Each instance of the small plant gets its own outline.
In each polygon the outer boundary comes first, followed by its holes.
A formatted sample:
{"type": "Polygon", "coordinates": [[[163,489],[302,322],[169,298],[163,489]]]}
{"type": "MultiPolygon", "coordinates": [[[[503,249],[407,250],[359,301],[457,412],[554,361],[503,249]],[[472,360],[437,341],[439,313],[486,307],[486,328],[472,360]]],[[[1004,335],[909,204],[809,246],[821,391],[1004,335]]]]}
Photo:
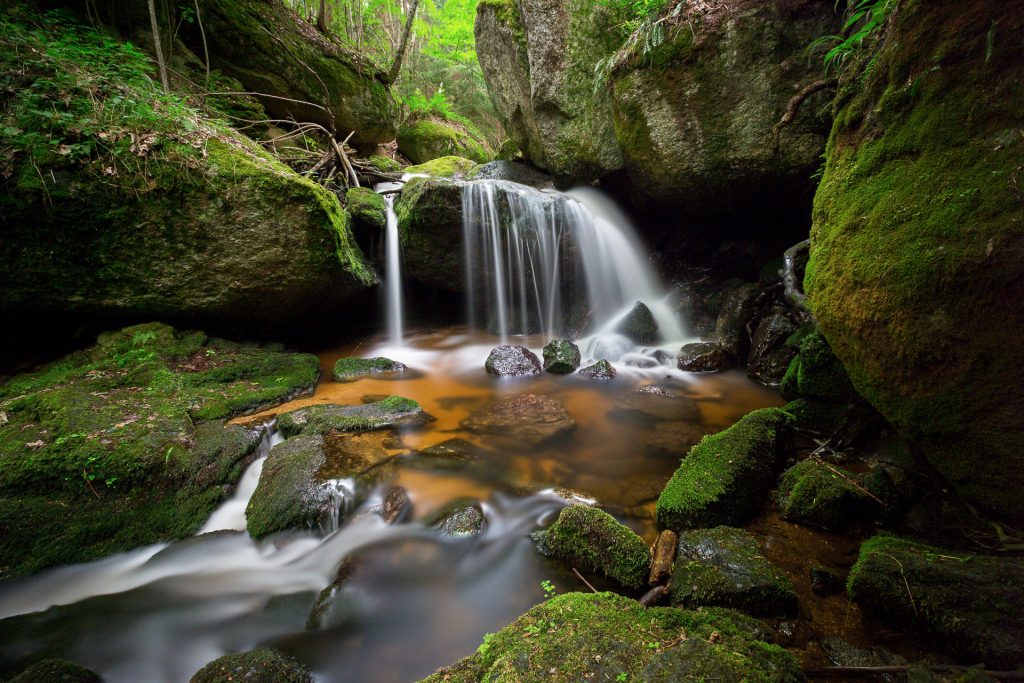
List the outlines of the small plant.
{"type": "Polygon", "coordinates": [[[535,624],[530,624],[525,627],[524,630],[528,635],[533,636],[539,634],[542,630],[542,626],[535,624]]]}
{"type": "Polygon", "coordinates": [[[486,633],[483,637],[483,641],[481,645],[477,648],[477,655],[485,656],[489,650],[492,642],[495,635],[494,633],[486,633]]]}
{"type": "Polygon", "coordinates": [[[616,677],[616,679],[617,683],[624,683],[628,680],[627,678],[627,674],[624,672],[620,672],[616,677]]]}
{"type": "Polygon", "coordinates": [[[557,590],[555,586],[552,581],[548,580],[543,580],[541,583],[541,587],[547,599],[554,598],[557,594],[557,590]]]}
{"type": "Polygon", "coordinates": [[[826,74],[831,70],[841,71],[848,60],[883,24],[886,18],[896,4],[896,0],[857,0],[849,5],[847,18],[843,26],[842,34],[829,35],[818,38],[808,46],[808,52],[812,54],[828,47],[823,59],[826,74]]]}

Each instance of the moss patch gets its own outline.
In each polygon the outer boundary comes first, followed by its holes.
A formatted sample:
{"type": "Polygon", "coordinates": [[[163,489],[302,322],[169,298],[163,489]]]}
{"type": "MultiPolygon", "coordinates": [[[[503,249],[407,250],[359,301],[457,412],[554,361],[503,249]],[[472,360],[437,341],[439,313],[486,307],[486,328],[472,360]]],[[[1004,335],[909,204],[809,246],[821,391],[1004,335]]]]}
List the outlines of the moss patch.
{"type": "Polygon", "coordinates": [[[436,158],[426,162],[405,168],[405,172],[411,174],[421,174],[435,178],[452,178],[469,176],[479,163],[460,156],[453,156],[449,155],[436,158]]]}
{"type": "Polygon", "coordinates": [[[325,434],[329,432],[360,432],[391,428],[399,425],[412,426],[425,424],[433,419],[421,409],[418,403],[412,400],[396,396],[391,396],[383,400],[371,404],[348,406],[329,404],[316,405],[298,409],[279,416],[277,426],[285,436],[290,437],[299,434],[325,434]]]}
{"type": "Polygon", "coordinates": [[[311,683],[314,679],[309,669],[292,658],[270,648],[261,647],[248,652],[226,655],[211,662],[195,673],[191,679],[191,683],[227,683],[231,681],[245,681],[249,683],[311,683]]]}
{"type": "Polygon", "coordinates": [[[346,357],[338,360],[335,364],[333,374],[334,379],[341,382],[350,381],[369,375],[391,374],[402,373],[408,369],[404,364],[384,357],[365,358],[355,357],[346,357]]]}
{"type": "Polygon", "coordinates": [[[657,520],[662,527],[677,530],[713,525],[738,523],[756,512],[761,507],[779,469],[780,457],[784,451],[793,417],[777,407],[752,412],[723,432],[705,437],[691,449],[662,492],[657,504],[657,520]]]}
{"type": "Polygon", "coordinates": [[[485,163],[493,159],[494,155],[484,142],[474,137],[467,127],[457,122],[436,118],[414,117],[399,128],[397,138],[399,151],[415,164],[422,164],[441,157],[452,156],[462,157],[478,163],[485,163]]]}
{"type": "Polygon", "coordinates": [[[891,495],[892,485],[884,471],[880,470],[865,475],[857,475],[811,457],[797,464],[785,472],[780,483],[778,494],[779,509],[786,519],[822,529],[840,529],[857,523],[869,523],[877,519],[883,511],[884,496],[891,495]]]}
{"type": "Polygon", "coordinates": [[[356,226],[366,230],[372,230],[383,231],[386,225],[387,211],[385,200],[381,195],[369,188],[349,188],[346,194],[346,208],[356,226]]]}

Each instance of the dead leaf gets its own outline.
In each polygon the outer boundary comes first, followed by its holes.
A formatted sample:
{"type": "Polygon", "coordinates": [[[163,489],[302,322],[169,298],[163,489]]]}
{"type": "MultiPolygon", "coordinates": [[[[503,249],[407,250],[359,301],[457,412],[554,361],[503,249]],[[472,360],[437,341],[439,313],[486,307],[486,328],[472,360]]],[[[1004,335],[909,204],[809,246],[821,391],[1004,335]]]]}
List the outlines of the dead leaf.
{"type": "Polygon", "coordinates": [[[44,447],[47,445],[42,440],[38,440],[34,442],[26,443],[26,447],[34,449],[39,449],[44,447]]]}

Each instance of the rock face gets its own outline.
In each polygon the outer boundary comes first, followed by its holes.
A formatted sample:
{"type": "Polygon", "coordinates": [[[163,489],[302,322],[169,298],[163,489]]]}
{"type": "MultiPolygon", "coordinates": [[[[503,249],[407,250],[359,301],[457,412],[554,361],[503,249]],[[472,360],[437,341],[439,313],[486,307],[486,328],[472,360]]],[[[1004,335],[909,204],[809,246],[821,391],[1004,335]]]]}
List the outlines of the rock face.
{"type": "Polygon", "coordinates": [[[541,362],[534,353],[525,347],[514,345],[500,345],[491,351],[485,363],[485,368],[488,373],[502,377],[516,377],[537,374],[543,371],[541,362]]]}
{"type": "Polygon", "coordinates": [[[1024,618],[1019,607],[1024,601],[1024,589],[1019,578],[1024,574],[1024,562],[1020,558],[994,557],[958,553],[887,535],[879,535],[863,543],[858,561],[851,570],[848,585],[850,596],[880,617],[935,639],[943,649],[970,663],[984,662],[988,668],[1014,668],[1024,662],[1024,618]]]}
{"type": "Polygon", "coordinates": [[[610,4],[596,4],[582,0],[489,0],[478,5],[475,31],[479,61],[496,111],[510,137],[535,165],[565,180],[590,180],[622,167],[622,158],[613,128],[611,104],[607,94],[594,89],[594,69],[597,62],[612,54],[624,37],[621,27],[626,13],[610,4]]]}
{"type": "MultiPolygon", "coordinates": [[[[316,301],[319,315],[338,310],[377,281],[350,232],[349,219],[333,194],[278,162],[248,138],[203,115],[187,114],[185,101],[161,92],[145,74],[151,65],[135,51],[115,44],[96,58],[81,58],[73,67],[83,73],[82,83],[104,84],[63,93],[75,102],[57,124],[32,122],[38,111],[37,97],[56,97],[46,86],[68,67],[57,58],[61,38],[54,34],[52,43],[36,44],[30,63],[11,52],[0,53],[0,65],[6,73],[10,60],[24,65],[1,123],[49,131],[45,144],[17,143],[11,166],[0,172],[14,178],[0,195],[0,310],[5,316],[59,314],[192,318],[279,324],[308,314],[310,301],[316,301]],[[170,101],[158,109],[142,106],[116,123],[124,132],[101,138],[97,123],[125,96],[141,102],[170,101]],[[61,145],[77,145],[75,154],[59,155],[49,151],[61,145]],[[110,78],[107,70],[112,62],[128,73],[110,78]]],[[[84,41],[101,42],[86,29],[61,25],[60,36],[78,35],[84,41]]]]}
{"type": "Polygon", "coordinates": [[[414,164],[421,164],[444,156],[459,156],[481,164],[493,159],[493,153],[480,141],[476,139],[464,125],[455,122],[431,118],[417,117],[413,116],[400,127],[397,134],[398,150],[414,164]]]}
{"type": "Polygon", "coordinates": [[[490,638],[474,654],[424,680],[424,683],[473,683],[496,680],[568,683],[582,680],[613,681],[623,673],[628,680],[649,681],[710,680],[796,682],[804,679],[795,658],[778,646],[764,643],[763,629],[753,619],[729,610],[712,608],[695,612],[663,607],[645,608],[636,601],[612,593],[567,593],[536,606],[490,638]]]}
{"type": "Polygon", "coordinates": [[[543,366],[545,371],[557,374],[567,374],[575,372],[579,366],[581,358],[579,348],[569,340],[557,339],[548,343],[543,350],[543,366]]]}
{"type": "Polygon", "coordinates": [[[102,334],[95,345],[29,374],[19,375],[0,383],[4,419],[0,426],[0,577],[25,574],[58,564],[83,562],[157,542],[193,535],[227,494],[256,449],[260,435],[237,425],[225,425],[223,419],[276,404],[312,389],[319,374],[317,357],[209,339],[202,332],[180,333],[163,324],[145,324],[102,334]]]}
{"type": "Polygon", "coordinates": [[[672,604],[686,608],[709,606],[732,607],[755,615],[779,616],[796,614],[797,599],[792,585],[784,573],[765,559],[755,537],[742,529],[721,526],[680,533],[678,554],[672,574],[671,591],[672,604]]]}
{"type": "MultiPolygon", "coordinates": [[[[354,131],[352,141],[360,144],[389,142],[395,135],[401,107],[383,72],[369,62],[326,36],[283,5],[255,0],[202,0],[202,17],[212,66],[237,79],[249,90],[275,96],[260,99],[268,113],[277,118],[318,123],[345,136],[354,131]]],[[[202,53],[202,39],[197,26],[189,25],[187,39],[198,55],[202,53]]]]}
{"type": "Polygon", "coordinates": [[[190,683],[227,683],[231,681],[246,681],[250,683],[313,683],[313,676],[309,669],[292,658],[270,648],[262,647],[248,652],[223,656],[206,665],[191,678],[190,683]]]}
{"type": "Polygon", "coordinates": [[[646,584],[650,563],[650,552],[643,539],[605,512],[593,507],[574,505],[563,509],[555,523],[537,535],[538,547],[542,553],[568,562],[585,570],[601,574],[628,588],[639,589],[646,584]]]}
{"type": "Polygon", "coordinates": [[[923,455],[967,497],[993,510],[1024,519],[1024,404],[1022,355],[1024,351],[1024,309],[1016,303],[1024,296],[1024,225],[1018,177],[1024,139],[1011,132],[1020,128],[1019,102],[1024,95],[1024,66],[1014,45],[992,39],[992,21],[1010,33],[1024,29],[1024,12],[1004,13],[988,2],[914,1],[901,4],[887,24],[884,41],[868,68],[853,69],[840,93],[829,158],[815,202],[810,260],[805,281],[809,305],[856,387],[900,433],[920,445],[923,455]]]}
{"type": "Polygon", "coordinates": [[[471,172],[471,180],[504,180],[541,189],[550,188],[554,185],[550,176],[524,163],[505,160],[497,160],[480,165],[471,172]]]}
{"type": "Polygon", "coordinates": [[[472,432],[495,435],[507,438],[523,446],[534,447],[571,432],[576,428],[576,423],[560,402],[547,396],[532,394],[524,394],[501,401],[487,409],[472,414],[461,422],[462,428],[472,432]]]}
{"type": "Polygon", "coordinates": [[[789,429],[793,419],[788,413],[776,408],[766,408],[750,413],[725,431],[706,437],[690,451],[670,480],[659,498],[656,511],[658,522],[662,527],[678,531],[696,527],[739,523],[760,509],[779,471],[781,457],[786,448],[789,429]]]}

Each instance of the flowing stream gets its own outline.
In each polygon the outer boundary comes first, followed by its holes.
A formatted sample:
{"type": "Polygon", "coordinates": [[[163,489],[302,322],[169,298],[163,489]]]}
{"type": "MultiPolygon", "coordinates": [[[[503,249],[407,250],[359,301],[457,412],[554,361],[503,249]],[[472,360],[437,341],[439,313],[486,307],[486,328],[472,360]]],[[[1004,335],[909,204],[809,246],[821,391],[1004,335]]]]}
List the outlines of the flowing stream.
{"type": "Polygon", "coordinates": [[[398,228],[398,221],[394,206],[396,195],[394,191],[401,189],[402,183],[382,183],[375,186],[375,191],[382,193],[386,208],[385,251],[386,249],[385,270],[386,323],[388,338],[390,345],[397,348],[402,346],[404,331],[404,323],[403,286],[401,265],[400,240],[398,228]]]}

